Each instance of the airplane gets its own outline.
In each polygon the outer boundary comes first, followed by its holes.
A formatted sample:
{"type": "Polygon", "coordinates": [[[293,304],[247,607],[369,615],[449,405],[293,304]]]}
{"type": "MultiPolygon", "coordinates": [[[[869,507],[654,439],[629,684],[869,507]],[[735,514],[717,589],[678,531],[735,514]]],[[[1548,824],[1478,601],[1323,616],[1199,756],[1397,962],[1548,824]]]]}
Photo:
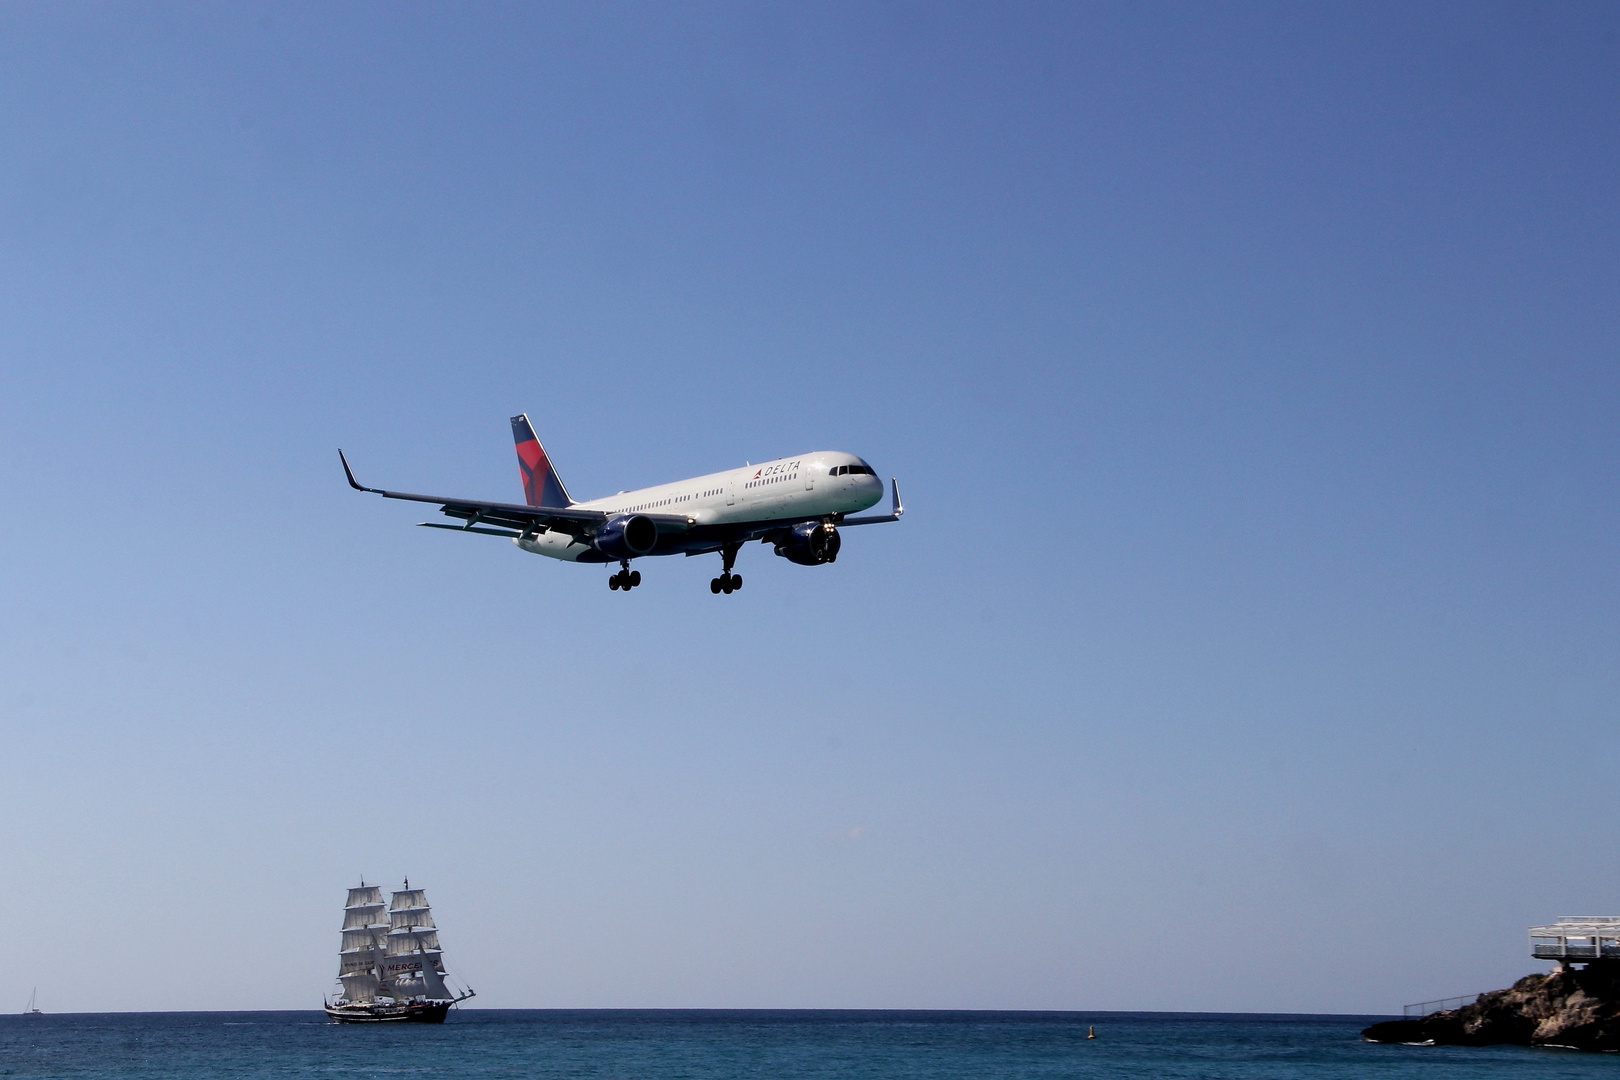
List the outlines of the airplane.
{"type": "Polygon", "coordinates": [[[440,504],[441,513],[464,523],[420,522],[423,527],[506,537],[523,551],[576,563],[619,563],[619,570],[608,578],[609,589],[628,591],[641,583],[641,571],[631,569],[631,560],[648,556],[722,554],[722,574],[710,581],[711,594],[730,594],[742,587],[742,575],[732,572],[742,544],[756,540],[773,545],[775,554],[801,566],[834,563],[841,549],[840,527],[896,521],[904,514],[896,480],[891,477],[892,509],[888,514],[847,517],[878,503],[884,488],[873,467],[856,455],[832,451],[815,452],[582,502],[573,501],[524,413],[510,419],[525,497],[525,505],[415,494],[365,487],[358,483],[341,448],[339,454],[350,487],[394,499],[440,504]]]}

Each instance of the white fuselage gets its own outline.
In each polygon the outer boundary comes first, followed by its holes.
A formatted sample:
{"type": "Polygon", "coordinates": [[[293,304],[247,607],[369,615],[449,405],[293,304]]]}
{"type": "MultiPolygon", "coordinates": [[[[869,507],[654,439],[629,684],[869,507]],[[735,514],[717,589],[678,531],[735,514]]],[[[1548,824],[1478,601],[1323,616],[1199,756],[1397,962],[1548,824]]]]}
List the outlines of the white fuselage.
{"type": "MultiPolygon", "coordinates": [[[[698,526],[714,526],[793,519],[801,520],[855,512],[871,507],[883,497],[883,483],[858,456],[840,452],[817,452],[766,462],[574,504],[578,509],[601,510],[610,515],[633,513],[680,515],[689,518],[698,526]],[[852,468],[869,469],[865,473],[848,472],[852,468]]],[[[558,530],[513,540],[526,551],[572,562],[593,549],[588,544],[558,530]]]]}

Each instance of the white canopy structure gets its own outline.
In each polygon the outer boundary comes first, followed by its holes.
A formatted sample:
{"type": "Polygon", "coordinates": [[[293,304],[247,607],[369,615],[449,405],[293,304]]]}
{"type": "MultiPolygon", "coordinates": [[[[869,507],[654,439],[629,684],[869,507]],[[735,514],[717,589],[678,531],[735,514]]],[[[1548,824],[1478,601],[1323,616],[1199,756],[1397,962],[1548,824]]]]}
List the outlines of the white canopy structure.
{"type": "Polygon", "coordinates": [[[1529,928],[1532,956],[1538,959],[1579,962],[1613,958],[1620,959],[1620,916],[1566,916],[1558,919],[1555,923],[1529,928]]]}

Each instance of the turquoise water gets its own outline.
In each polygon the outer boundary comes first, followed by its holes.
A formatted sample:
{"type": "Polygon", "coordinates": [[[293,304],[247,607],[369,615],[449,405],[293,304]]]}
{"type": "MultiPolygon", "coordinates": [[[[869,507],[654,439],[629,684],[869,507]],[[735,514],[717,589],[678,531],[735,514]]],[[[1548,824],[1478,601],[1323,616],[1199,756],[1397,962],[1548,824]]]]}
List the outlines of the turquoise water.
{"type": "Polygon", "coordinates": [[[468,1010],[452,1014],[446,1025],[334,1026],[316,1012],[96,1014],[0,1017],[0,1077],[167,1078],[303,1077],[382,1078],[601,1078],[605,1080],[728,1080],[732,1078],[945,1078],[966,1080],[1137,1077],[1237,1080],[1422,1077],[1431,1080],[1501,1077],[1529,1080],[1620,1075],[1620,1058],[1508,1047],[1478,1049],[1386,1046],[1361,1043],[1357,1032],[1378,1017],[1223,1015],[1219,1014],[593,1010],[581,1011],[468,1010]],[[1096,1026],[1097,1039],[1085,1039],[1089,1024],[1096,1026]]]}

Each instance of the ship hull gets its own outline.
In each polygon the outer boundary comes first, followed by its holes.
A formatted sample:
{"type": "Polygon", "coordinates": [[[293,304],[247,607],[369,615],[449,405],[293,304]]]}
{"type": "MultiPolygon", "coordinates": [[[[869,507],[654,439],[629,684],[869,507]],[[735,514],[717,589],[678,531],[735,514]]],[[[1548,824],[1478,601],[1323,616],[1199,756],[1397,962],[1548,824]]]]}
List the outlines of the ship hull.
{"type": "Polygon", "coordinates": [[[430,1001],[400,1005],[362,1005],[326,1004],[325,1011],[331,1020],[338,1023],[383,1023],[396,1022],[443,1023],[452,1001],[430,1001]]]}

